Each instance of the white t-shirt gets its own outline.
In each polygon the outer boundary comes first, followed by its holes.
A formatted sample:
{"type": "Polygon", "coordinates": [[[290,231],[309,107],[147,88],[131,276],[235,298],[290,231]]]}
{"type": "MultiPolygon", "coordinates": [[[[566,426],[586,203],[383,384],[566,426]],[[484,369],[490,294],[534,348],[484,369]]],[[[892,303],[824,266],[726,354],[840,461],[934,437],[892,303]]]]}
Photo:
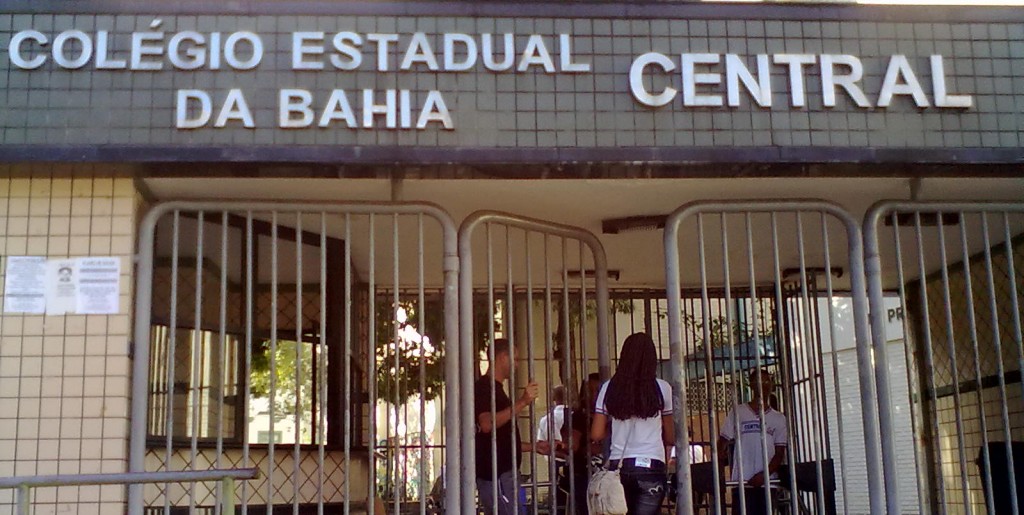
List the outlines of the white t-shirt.
{"type": "MultiPolygon", "coordinates": [[[[760,414],[747,404],[740,404],[729,412],[720,430],[721,436],[729,440],[735,440],[735,421],[738,413],[741,437],[739,442],[734,445],[734,456],[732,464],[732,481],[740,481],[740,469],[739,464],[742,459],[744,481],[765,470],[764,453],[762,446],[762,438],[760,414]]],[[[765,440],[767,444],[767,457],[769,461],[775,456],[776,447],[787,447],[787,424],[785,415],[766,406],[764,415],[765,429],[765,440]]]]}
{"type": "MultiPolygon", "coordinates": [[[[689,447],[689,463],[692,464],[703,463],[707,461],[703,446],[695,444],[691,444],[689,447]]],[[[670,458],[676,458],[677,454],[675,446],[672,446],[670,454],[670,458]]]]}
{"type": "Polygon", "coordinates": [[[549,436],[549,417],[553,413],[553,422],[554,436],[553,441],[562,441],[562,434],[561,430],[564,422],[565,412],[565,405],[559,405],[554,408],[552,413],[546,414],[540,419],[537,430],[536,437],[536,441],[549,441],[548,434],[549,436]]]}
{"type": "MultiPolygon", "coordinates": [[[[610,454],[610,460],[616,460],[631,458],[646,458],[666,462],[665,453],[665,445],[662,438],[662,417],[672,415],[673,411],[671,385],[663,380],[657,379],[665,405],[663,410],[653,417],[642,419],[617,420],[609,416],[612,420],[612,440],[610,454]]],[[[606,393],[610,382],[605,382],[600,389],[596,402],[596,413],[608,415],[605,400],[606,393]]]]}

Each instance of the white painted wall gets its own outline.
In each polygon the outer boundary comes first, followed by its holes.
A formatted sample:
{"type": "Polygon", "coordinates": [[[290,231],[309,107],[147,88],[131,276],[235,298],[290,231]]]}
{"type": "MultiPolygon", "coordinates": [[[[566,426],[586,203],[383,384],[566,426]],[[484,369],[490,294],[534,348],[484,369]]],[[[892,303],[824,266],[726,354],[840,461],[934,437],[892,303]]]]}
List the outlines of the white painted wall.
{"type": "MultiPolygon", "coordinates": [[[[847,298],[834,298],[832,302],[834,311],[835,345],[828,327],[828,299],[819,300],[822,316],[822,346],[830,437],[832,452],[836,465],[837,493],[837,509],[844,514],[844,501],[849,514],[869,513],[869,505],[862,411],[851,301],[847,298]],[[845,468],[845,489],[843,488],[844,464],[845,468]],[[840,440],[840,421],[843,434],[840,440]],[[841,403],[837,408],[837,394],[841,403]]],[[[886,315],[887,353],[893,411],[894,433],[882,437],[895,439],[900,501],[903,513],[921,513],[918,493],[916,463],[903,337],[902,319],[886,315]]],[[[897,298],[887,298],[887,310],[897,308],[899,303],[897,298]]]]}

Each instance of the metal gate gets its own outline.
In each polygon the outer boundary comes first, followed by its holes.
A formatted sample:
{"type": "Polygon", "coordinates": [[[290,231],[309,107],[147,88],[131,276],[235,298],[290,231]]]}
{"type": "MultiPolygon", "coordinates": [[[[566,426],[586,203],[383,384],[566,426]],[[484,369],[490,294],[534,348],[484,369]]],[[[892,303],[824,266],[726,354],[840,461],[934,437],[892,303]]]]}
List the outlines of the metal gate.
{"type": "MultiPolygon", "coordinates": [[[[607,285],[607,266],[603,247],[593,234],[581,229],[504,213],[476,212],[464,220],[459,232],[461,349],[463,358],[462,389],[463,490],[462,513],[475,513],[476,427],[474,384],[481,375],[480,360],[484,352],[490,368],[495,362],[494,341],[500,337],[509,340],[513,349],[507,394],[514,399],[527,380],[543,384],[538,400],[522,415],[516,418],[514,430],[529,436],[523,440],[532,446],[522,485],[516,475],[512,477],[513,502],[517,513],[524,502],[530,513],[559,513],[559,506],[575,509],[577,489],[575,460],[541,459],[537,448],[561,440],[571,450],[576,443],[572,430],[562,435],[556,404],[558,382],[565,393],[561,418],[570,417],[578,402],[585,409],[575,390],[582,381],[581,395],[592,373],[607,379],[610,369],[608,330],[609,297],[607,285]],[[559,483],[558,476],[570,478],[559,483]],[[548,407],[542,410],[537,405],[543,403],[548,407]]],[[[490,432],[492,475],[497,467],[497,428],[490,432]]],[[[490,417],[497,419],[495,388],[490,388],[490,417]]],[[[498,502],[498,483],[494,481],[492,491],[479,493],[498,502]]],[[[520,470],[520,464],[513,462],[513,470],[520,470]]],[[[517,445],[514,433],[510,445],[517,445]]]]}
{"type": "Polygon", "coordinates": [[[1024,285],[1019,271],[1024,265],[1024,204],[968,202],[949,203],[892,201],[876,204],[864,220],[868,282],[873,313],[872,328],[879,368],[878,381],[881,405],[901,399],[891,398],[885,353],[878,350],[887,340],[885,298],[898,297],[899,317],[905,337],[910,410],[915,438],[916,491],[908,493],[919,497],[924,513],[1021,513],[1021,472],[1024,468],[1024,384],[1020,381],[1024,362],[1021,325],[1024,285]]]}
{"type": "MultiPolygon", "coordinates": [[[[460,439],[449,430],[458,426],[459,409],[444,406],[460,402],[457,307],[457,237],[455,225],[442,209],[429,204],[385,203],[298,204],[213,202],[174,202],[157,205],[146,216],[140,229],[129,466],[129,472],[258,468],[261,477],[238,487],[239,513],[375,512],[379,502],[395,513],[437,513],[459,504],[460,478],[442,471],[462,469],[460,439]]],[[[221,487],[171,484],[129,487],[129,513],[220,513],[221,487]]]]}
{"type": "MultiPolygon", "coordinates": [[[[894,457],[882,455],[871,352],[861,235],[857,222],[837,205],[816,201],[695,202],[680,207],[668,218],[664,235],[670,344],[676,413],[701,413],[711,435],[711,456],[707,463],[679,459],[676,485],[678,513],[724,513],[727,506],[740,506],[740,513],[760,502],[772,513],[850,513],[853,495],[868,495],[870,513],[882,513],[898,501],[890,483],[896,479],[883,474],[883,464],[894,457]],[[841,397],[842,386],[850,380],[840,376],[836,349],[842,340],[855,348],[860,407],[841,397]],[[747,487],[769,462],[771,489],[747,487]],[[844,414],[859,414],[862,431],[858,437],[856,424],[843,423],[844,414]],[[831,345],[831,364],[822,359],[823,341],[831,345]],[[699,298],[683,302],[684,291],[699,290],[699,298]],[[705,395],[693,395],[703,383],[705,395]],[[786,459],[778,461],[776,453],[784,453],[786,459]]],[[[684,417],[676,417],[677,449],[691,449],[684,417]]]]}

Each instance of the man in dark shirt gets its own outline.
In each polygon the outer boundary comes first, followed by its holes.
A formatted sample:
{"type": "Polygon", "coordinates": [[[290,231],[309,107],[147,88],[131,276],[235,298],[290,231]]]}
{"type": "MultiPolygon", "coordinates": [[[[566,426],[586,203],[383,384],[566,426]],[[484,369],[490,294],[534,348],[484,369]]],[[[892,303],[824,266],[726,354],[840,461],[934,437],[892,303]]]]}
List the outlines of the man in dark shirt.
{"type": "MultiPolygon", "coordinates": [[[[490,364],[488,373],[478,379],[474,386],[474,408],[477,430],[475,435],[476,469],[476,480],[481,505],[486,515],[513,515],[517,494],[515,486],[518,466],[524,446],[515,424],[515,416],[529,406],[538,396],[539,386],[532,382],[527,385],[517,401],[513,403],[505,391],[503,383],[510,377],[513,357],[509,341],[497,338],[494,342],[494,362],[490,364]],[[492,451],[497,460],[492,462],[492,451]]],[[[525,514],[524,506],[520,503],[520,512],[525,514]]]]}

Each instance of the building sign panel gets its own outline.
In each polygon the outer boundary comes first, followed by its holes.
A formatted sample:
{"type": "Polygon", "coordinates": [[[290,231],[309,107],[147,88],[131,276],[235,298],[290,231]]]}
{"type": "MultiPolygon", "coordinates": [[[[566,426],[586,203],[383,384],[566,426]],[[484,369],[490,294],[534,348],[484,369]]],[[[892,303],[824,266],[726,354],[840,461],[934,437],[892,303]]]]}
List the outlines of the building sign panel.
{"type": "Polygon", "coordinates": [[[5,82],[1,144],[296,145],[341,145],[540,148],[797,146],[850,147],[1020,147],[1024,124],[1024,23],[900,23],[869,21],[683,19],[493,18],[411,16],[16,15],[0,15],[0,76],[5,82]]]}

